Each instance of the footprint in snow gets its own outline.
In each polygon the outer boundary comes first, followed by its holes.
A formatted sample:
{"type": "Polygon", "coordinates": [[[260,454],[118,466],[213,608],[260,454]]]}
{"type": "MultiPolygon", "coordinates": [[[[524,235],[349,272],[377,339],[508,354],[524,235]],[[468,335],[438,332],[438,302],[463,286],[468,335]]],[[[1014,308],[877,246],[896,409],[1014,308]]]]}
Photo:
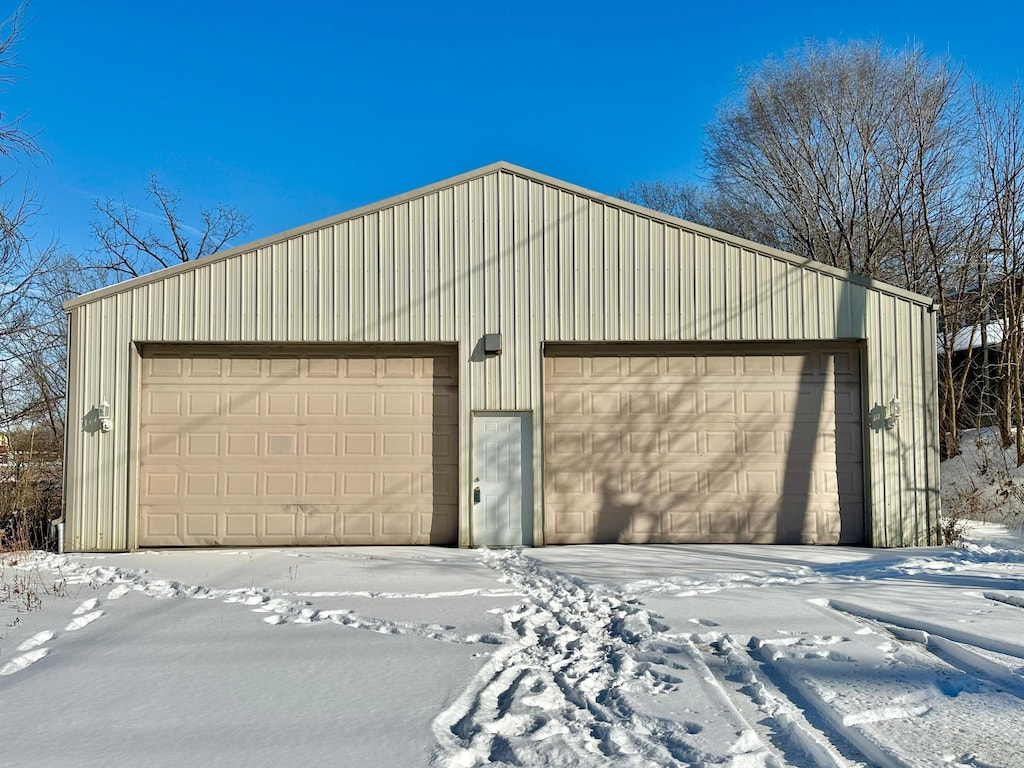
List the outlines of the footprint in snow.
{"type": "Polygon", "coordinates": [[[0,667],[0,676],[6,676],[22,670],[44,657],[49,653],[49,649],[45,648],[37,648],[14,658],[2,667],[0,667]]]}
{"type": "Polygon", "coordinates": [[[16,651],[28,651],[43,645],[55,636],[54,632],[50,630],[45,630],[35,634],[17,646],[16,651]]]}
{"type": "Polygon", "coordinates": [[[84,602],[73,611],[74,616],[81,615],[93,610],[98,606],[99,602],[98,598],[90,598],[84,602]]]}
{"type": "Polygon", "coordinates": [[[114,600],[122,597],[131,591],[131,587],[125,584],[119,584],[110,591],[107,596],[107,600],[114,600]]]}
{"type": "Polygon", "coordinates": [[[65,631],[76,631],[86,626],[101,617],[105,613],[101,610],[97,610],[90,613],[78,617],[74,619],[65,627],[65,631]]]}

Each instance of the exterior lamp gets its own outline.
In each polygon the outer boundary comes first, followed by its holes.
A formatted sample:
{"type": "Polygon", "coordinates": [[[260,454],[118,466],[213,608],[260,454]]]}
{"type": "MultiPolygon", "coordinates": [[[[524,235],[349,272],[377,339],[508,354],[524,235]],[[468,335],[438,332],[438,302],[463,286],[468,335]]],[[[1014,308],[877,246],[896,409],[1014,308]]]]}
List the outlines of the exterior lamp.
{"type": "Polygon", "coordinates": [[[483,351],[486,356],[491,356],[500,355],[502,350],[502,338],[500,333],[492,333],[483,335],[483,351]]]}
{"type": "Polygon", "coordinates": [[[108,401],[102,400],[96,407],[96,413],[100,429],[104,433],[112,431],[112,419],[110,416],[110,406],[108,401]]]}
{"type": "Polygon", "coordinates": [[[890,401],[886,410],[885,425],[886,429],[890,430],[894,429],[898,421],[902,414],[901,404],[898,398],[894,397],[890,401]]]}

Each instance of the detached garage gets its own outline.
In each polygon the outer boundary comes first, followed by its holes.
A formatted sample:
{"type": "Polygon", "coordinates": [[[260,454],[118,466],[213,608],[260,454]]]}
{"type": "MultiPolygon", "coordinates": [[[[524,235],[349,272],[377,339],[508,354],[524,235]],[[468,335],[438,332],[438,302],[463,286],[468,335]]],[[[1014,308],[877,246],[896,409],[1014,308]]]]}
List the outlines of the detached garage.
{"type": "Polygon", "coordinates": [[[503,162],[371,206],[82,296],[67,304],[70,346],[64,541],[70,551],[117,551],[143,547],[373,544],[530,545],[606,542],[715,542],[910,545],[931,543],[939,511],[934,313],[931,300],[610,198],[503,162]]]}

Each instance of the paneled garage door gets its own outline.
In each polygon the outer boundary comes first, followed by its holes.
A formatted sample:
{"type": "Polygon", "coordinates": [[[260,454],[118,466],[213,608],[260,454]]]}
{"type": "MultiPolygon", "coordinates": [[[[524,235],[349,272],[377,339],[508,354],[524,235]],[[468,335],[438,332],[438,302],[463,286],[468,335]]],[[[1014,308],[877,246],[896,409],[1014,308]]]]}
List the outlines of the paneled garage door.
{"type": "Polygon", "coordinates": [[[139,422],[138,546],[171,546],[329,544],[454,544],[457,540],[457,369],[452,351],[411,346],[270,348],[266,347],[156,346],[143,348],[139,422]]]}
{"type": "Polygon", "coordinates": [[[641,345],[557,346],[546,349],[544,386],[545,538],[548,543],[641,542],[863,543],[864,529],[861,405],[857,346],[850,344],[826,347],[763,345],[694,351],[694,347],[641,345]]]}

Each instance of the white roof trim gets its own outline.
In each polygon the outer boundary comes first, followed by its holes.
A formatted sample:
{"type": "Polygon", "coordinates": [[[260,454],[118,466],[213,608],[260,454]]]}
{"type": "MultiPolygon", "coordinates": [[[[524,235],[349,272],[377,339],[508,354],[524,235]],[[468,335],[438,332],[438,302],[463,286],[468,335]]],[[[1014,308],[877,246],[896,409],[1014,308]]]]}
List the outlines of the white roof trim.
{"type": "Polygon", "coordinates": [[[275,234],[195,260],[172,266],[87,293],[67,301],[63,305],[65,312],[89,303],[225,259],[271,245],[408,201],[476,178],[503,171],[594,200],[690,231],[708,236],[737,247],[790,262],[795,265],[842,279],[919,304],[931,307],[935,304],[931,298],[879,281],[821,263],[665,214],[601,193],[590,190],[504,161],[500,161],[477,169],[364,206],[275,234]]]}

